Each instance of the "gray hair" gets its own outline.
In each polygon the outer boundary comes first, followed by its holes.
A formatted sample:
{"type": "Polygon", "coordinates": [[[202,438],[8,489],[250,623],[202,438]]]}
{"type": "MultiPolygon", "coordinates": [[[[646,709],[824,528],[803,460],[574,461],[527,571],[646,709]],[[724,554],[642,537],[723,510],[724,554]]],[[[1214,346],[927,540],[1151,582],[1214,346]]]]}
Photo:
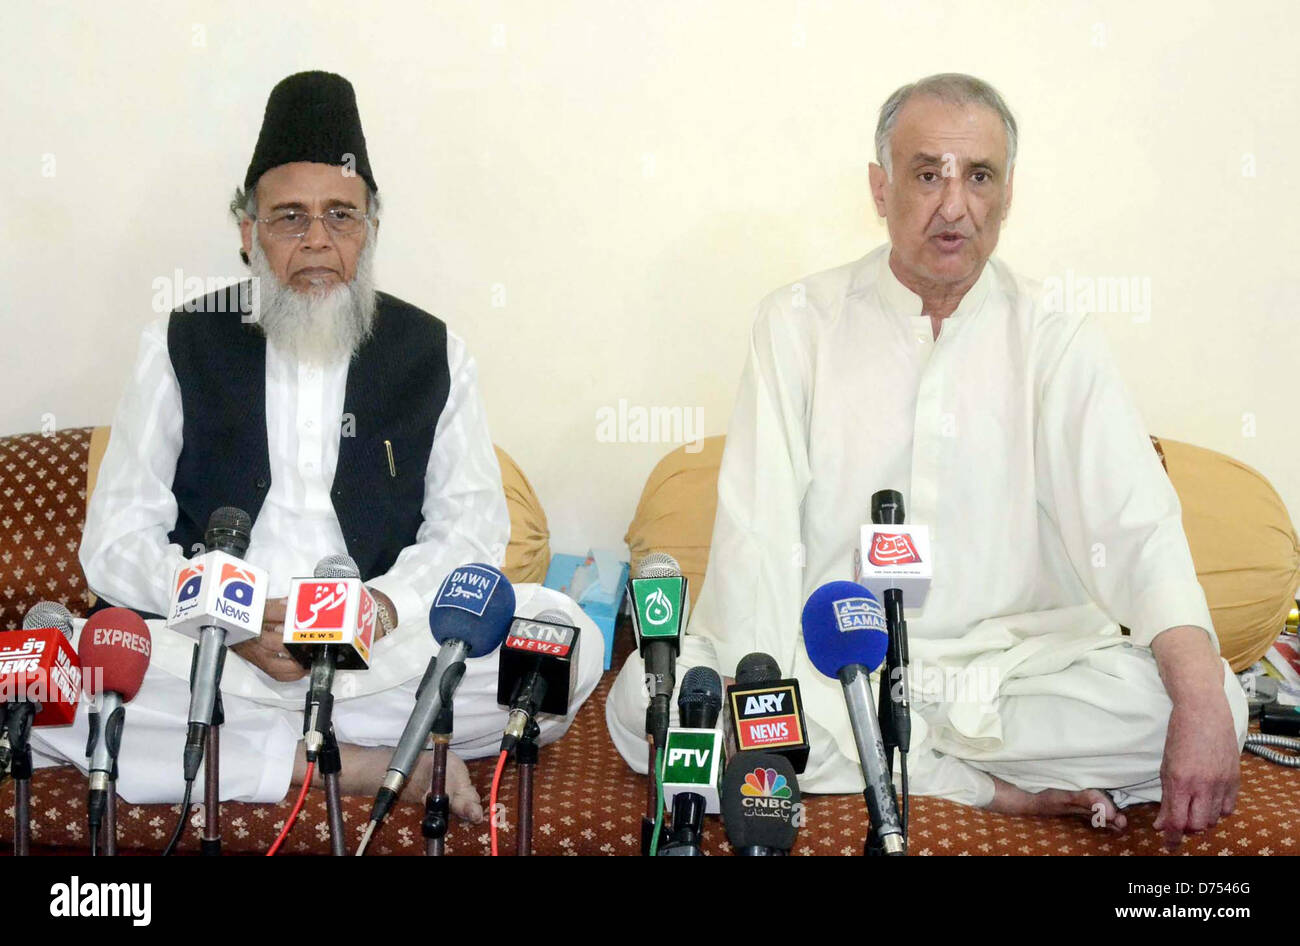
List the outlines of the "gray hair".
{"type": "Polygon", "coordinates": [[[978,104],[991,109],[1002,119],[1005,128],[1007,147],[1007,173],[1014,165],[1017,151],[1018,133],[1015,118],[996,89],[981,79],[962,73],[944,73],[930,76],[899,88],[888,98],[880,110],[875,136],[875,145],[878,163],[885,169],[888,178],[892,180],[891,136],[902,108],[915,95],[926,95],[954,105],[978,104]]]}
{"type": "MultiPolygon", "coordinates": [[[[240,222],[245,217],[257,220],[257,199],[255,186],[246,192],[242,187],[237,186],[228,208],[235,220],[240,222]]],[[[367,185],[367,206],[366,215],[369,221],[373,223],[379,216],[381,208],[380,199],[377,191],[367,185]]]]}

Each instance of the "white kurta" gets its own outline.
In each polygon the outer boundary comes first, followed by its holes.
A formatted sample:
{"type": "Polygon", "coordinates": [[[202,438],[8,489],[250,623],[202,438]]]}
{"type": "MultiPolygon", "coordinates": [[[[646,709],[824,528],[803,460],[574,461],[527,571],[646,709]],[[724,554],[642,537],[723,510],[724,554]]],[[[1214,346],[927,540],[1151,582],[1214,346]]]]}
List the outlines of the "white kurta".
{"type": "MultiPolygon", "coordinates": [[[[688,646],[687,662],[710,654],[727,674],[747,652],[765,651],[800,682],[817,744],[801,784],[812,791],[852,791],[862,786],[840,684],[818,674],[807,659],[798,628],[803,601],[824,582],[852,577],[853,554],[874,492],[888,488],[903,492],[908,521],[930,526],[934,578],[926,604],[908,615],[914,701],[910,788],[973,804],[988,804],[994,787],[986,772],[1062,755],[1089,760],[1094,772],[1108,745],[1120,756],[1139,743],[1147,780],[1156,774],[1168,705],[1147,647],[1157,633],[1184,624],[1214,630],[1181,526],[1180,505],[1092,317],[1045,310],[1039,288],[992,259],[935,339],[921,300],[892,275],[886,244],[859,260],[774,292],[760,304],[720,472],[717,515],[706,580],[689,631],[712,647],[688,646]],[[1013,696],[1061,695],[1030,714],[1010,712],[1013,696]],[[970,685],[960,699],[936,682],[966,666],[970,685]],[[1111,648],[1121,655],[1096,671],[1091,652],[1111,648]]],[[[606,716],[626,757],[634,764],[645,754],[637,739],[635,668],[628,668],[606,716]]],[[[1244,730],[1244,698],[1233,707],[1244,730]]]]}

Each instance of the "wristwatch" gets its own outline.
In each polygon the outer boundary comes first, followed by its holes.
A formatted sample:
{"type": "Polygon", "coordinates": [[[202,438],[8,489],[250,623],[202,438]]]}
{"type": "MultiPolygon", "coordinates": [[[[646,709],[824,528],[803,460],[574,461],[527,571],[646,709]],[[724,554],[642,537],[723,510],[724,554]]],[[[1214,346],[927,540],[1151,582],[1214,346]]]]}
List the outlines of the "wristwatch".
{"type": "Polygon", "coordinates": [[[387,636],[395,631],[396,627],[393,616],[390,611],[387,605],[379,596],[375,595],[376,612],[378,621],[383,631],[383,636],[387,636]]]}

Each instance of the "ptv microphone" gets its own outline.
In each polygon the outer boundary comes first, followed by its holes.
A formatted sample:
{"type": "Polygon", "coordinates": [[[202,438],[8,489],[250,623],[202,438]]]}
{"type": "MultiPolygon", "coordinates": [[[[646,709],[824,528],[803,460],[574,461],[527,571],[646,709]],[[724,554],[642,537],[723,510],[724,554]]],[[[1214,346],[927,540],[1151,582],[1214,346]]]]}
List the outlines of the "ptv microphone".
{"type": "Polygon", "coordinates": [[[15,752],[25,748],[32,726],[66,725],[73,721],[81,690],[80,662],[69,640],[72,630],[72,618],[67,608],[56,602],[42,601],[33,606],[24,617],[22,630],[0,634],[0,703],[3,709],[3,728],[0,732],[0,774],[8,770],[15,752]]]}
{"type": "Polygon", "coordinates": [[[568,615],[558,609],[548,609],[534,618],[514,618],[501,648],[498,677],[497,703],[510,706],[510,713],[501,744],[501,751],[512,752],[532,719],[539,713],[567,716],[571,696],[576,682],[579,628],[570,624],[568,615]]]}
{"type": "Polygon", "coordinates": [[[736,667],[735,682],[726,690],[737,751],[761,751],[779,754],[788,759],[796,773],[802,773],[806,767],[809,749],[798,680],[791,678],[781,678],[778,666],[773,658],[764,653],[752,653],[743,658],[736,667]]]}
{"type": "Polygon", "coordinates": [[[134,612],[124,608],[114,607],[97,612],[88,619],[81,632],[79,650],[86,696],[95,702],[95,710],[91,713],[87,754],[90,758],[89,777],[88,818],[92,833],[96,832],[104,814],[109,783],[115,776],[116,761],[120,748],[125,715],[125,704],[134,698],[142,683],[150,661],[152,643],[147,624],[134,612]]]}
{"type": "Polygon", "coordinates": [[[697,666],[686,673],[680,688],[678,700],[680,727],[669,729],[667,737],[664,780],[665,801],[670,803],[672,825],[667,844],[659,848],[659,856],[697,856],[701,854],[704,814],[718,812],[718,787],[723,757],[722,734],[716,727],[722,704],[722,681],[718,674],[708,667],[697,666]]]}
{"type": "Polygon", "coordinates": [[[397,745],[373,807],[370,819],[373,826],[382,822],[400,794],[443,706],[451,704],[465,670],[465,659],[485,656],[501,645],[510,627],[515,605],[513,586],[502,572],[491,565],[476,563],[457,567],[444,580],[430,610],[430,630],[440,649],[428,666],[417,692],[416,703],[397,745]]]}
{"type": "Polygon", "coordinates": [[[888,644],[885,616],[879,602],[868,589],[853,582],[837,581],[825,584],[813,592],[804,607],[801,620],[804,642],[810,660],[820,673],[840,681],[845,696],[866,786],[864,792],[873,831],[886,855],[904,854],[905,845],[868,677],[882,663],[888,644]]]}
{"type": "Polygon", "coordinates": [[[636,576],[629,580],[633,625],[640,653],[644,661],[646,680],[650,698],[646,719],[646,731],[657,746],[663,746],[669,723],[671,695],[675,686],[675,661],[680,649],[680,641],[689,604],[687,581],[675,559],[666,553],[650,553],[639,562],[636,576]]]}
{"type": "Polygon", "coordinates": [[[728,838],[736,854],[742,856],[785,856],[793,848],[802,819],[801,794],[793,768],[788,760],[775,754],[744,752],[731,761],[722,780],[722,816],[728,838]]]}

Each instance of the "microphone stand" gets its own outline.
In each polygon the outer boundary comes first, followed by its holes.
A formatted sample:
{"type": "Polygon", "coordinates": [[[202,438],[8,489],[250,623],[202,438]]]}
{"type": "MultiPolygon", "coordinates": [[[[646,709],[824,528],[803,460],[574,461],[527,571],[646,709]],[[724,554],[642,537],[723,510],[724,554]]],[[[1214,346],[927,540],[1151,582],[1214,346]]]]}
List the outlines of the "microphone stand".
{"type": "Polygon", "coordinates": [[[443,704],[434,720],[431,733],[433,749],[430,789],[426,797],[426,813],[421,825],[422,833],[426,840],[426,856],[443,856],[445,851],[445,836],[449,827],[449,797],[446,792],[447,757],[453,728],[453,703],[449,700],[443,704]]]}
{"type": "Polygon", "coordinates": [[[30,856],[30,782],[33,772],[33,765],[29,739],[36,708],[27,702],[8,714],[6,730],[12,751],[10,767],[10,773],[15,785],[15,807],[14,811],[15,825],[14,856],[30,856]]]}
{"type": "MultiPolygon", "coordinates": [[[[878,698],[878,716],[891,792],[898,807],[898,797],[893,787],[894,757],[895,749],[905,757],[910,748],[910,704],[907,675],[907,640],[901,589],[891,588],[885,591],[884,600],[888,637],[885,663],[879,685],[878,698]],[[893,687],[896,677],[901,691],[899,700],[893,698],[893,687]]],[[[864,846],[865,856],[883,856],[885,852],[873,824],[864,846]]],[[[907,822],[902,820],[904,853],[907,843],[907,822]]]]}
{"type": "Polygon", "coordinates": [[[341,771],[341,755],[332,725],[326,730],[324,740],[319,757],[319,769],[323,778],[325,790],[332,856],[347,856],[341,806],[339,775],[341,771]]]}
{"type": "Polygon", "coordinates": [[[105,856],[117,856],[117,799],[116,784],[118,772],[116,759],[114,761],[113,768],[107,790],[107,804],[102,839],[102,846],[105,856]]]}
{"type": "Polygon", "coordinates": [[[531,716],[521,738],[516,747],[516,761],[518,780],[517,815],[518,832],[517,849],[517,856],[532,856],[534,770],[538,759],[538,749],[537,738],[541,731],[531,716]]]}
{"type": "Polygon", "coordinates": [[[221,692],[217,689],[211,725],[207,734],[205,761],[204,802],[205,823],[203,835],[200,840],[200,853],[205,856],[220,856],[222,852],[219,783],[220,727],[224,722],[224,713],[221,692]]]}

